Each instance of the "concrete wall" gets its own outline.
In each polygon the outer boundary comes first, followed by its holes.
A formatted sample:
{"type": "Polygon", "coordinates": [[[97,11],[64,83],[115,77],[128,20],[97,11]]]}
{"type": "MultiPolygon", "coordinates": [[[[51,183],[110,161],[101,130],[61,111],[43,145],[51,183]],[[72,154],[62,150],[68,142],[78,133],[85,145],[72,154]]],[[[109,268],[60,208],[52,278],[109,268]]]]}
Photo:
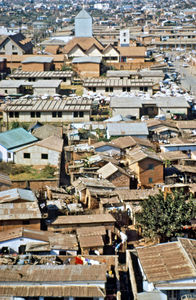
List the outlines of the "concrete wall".
{"type": "MultiPolygon", "coordinates": [[[[110,92],[106,92],[105,89],[107,87],[103,86],[105,87],[96,87],[96,92],[99,93],[100,93],[107,96],[112,93],[110,92]]],[[[113,87],[113,93],[117,95],[119,94],[120,95],[123,91],[123,87],[113,87]]],[[[134,87],[130,87],[130,92],[138,92],[140,91],[140,87],[138,86],[132,86],[134,87]]],[[[152,87],[148,87],[148,89],[147,93],[151,96],[152,96],[152,87]]],[[[86,93],[87,94],[90,89],[88,87],[84,87],[84,93],[86,93]]]]}
{"type": "Polygon", "coordinates": [[[0,146],[0,163],[1,161],[6,162],[13,162],[13,158],[14,156],[12,152],[10,152],[5,148],[1,145],[0,146]]]}
{"type": "Polygon", "coordinates": [[[4,94],[5,93],[9,95],[19,94],[17,93],[19,93],[17,88],[13,87],[4,87],[6,88],[1,88],[0,91],[0,93],[4,94]]]}
{"type": "Polygon", "coordinates": [[[162,114],[166,115],[166,118],[170,118],[171,116],[171,114],[176,113],[184,114],[187,115],[187,108],[177,108],[179,107],[172,108],[168,107],[166,108],[159,108],[158,110],[158,114],[162,114]]]}
{"type": "MultiPolygon", "coordinates": [[[[60,122],[58,123],[67,122],[86,122],[90,121],[90,112],[84,112],[84,116],[80,118],[80,117],[75,118],[73,113],[72,111],[68,112],[63,112],[61,118],[55,117],[57,118],[52,117],[52,112],[41,112],[41,114],[40,118],[32,118],[30,112],[21,112],[23,111],[19,112],[19,118],[15,118],[15,117],[12,118],[8,117],[8,121],[11,122],[15,121],[20,122],[37,122],[35,121],[44,122],[51,122],[55,123],[60,122]]],[[[6,122],[7,122],[7,113],[5,112],[3,112],[3,121],[6,122]]]]}
{"type": "Polygon", "coordinates": [[[34,95],[41,96],[45,95],[46,94],[51,95],[49,96],[53,96],[55,94],[59,93],[59,89],[61,88],[55,88],[47,86],[49,87],[45,88],[47,87],[42,88],[44,87],[35,88],[34,86],[34,95]]]}
{"type": "Polygon", "coordinates": [[[38,146],[35,143],[35,145],[27,147],[16,152],[15,151],[15,156],[14,160],[16,164],[33,165],[47,165],[49,164],[54,166],[58,166],[58,164],[60,157],[61,153],[50,149],[38,146]],[[48,155],[48,159],[42,159],[42,154],[46,154],[48,155]],[[24,158],[24,154],[26,153],[30,154],[30,158],[24,158]]]}

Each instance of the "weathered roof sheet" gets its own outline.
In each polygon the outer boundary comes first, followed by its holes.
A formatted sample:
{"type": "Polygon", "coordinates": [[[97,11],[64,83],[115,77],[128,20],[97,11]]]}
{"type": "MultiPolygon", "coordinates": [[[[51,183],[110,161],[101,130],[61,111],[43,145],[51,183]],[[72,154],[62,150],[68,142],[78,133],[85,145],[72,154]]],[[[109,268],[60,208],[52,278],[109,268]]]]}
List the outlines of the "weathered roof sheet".
{"type": "Polygon", "coordinates": [[[10,78],[45,78],[67,78],[67,77],[71,78],[73,75],[73,71],[42,71],[32,72],[28,71],[16,70],[15,72],[10,75],[10,78]]]}
{"type": "Polygon", "coordinates": [[[99,265],[49,265],[0,265],[0,282],[37,282],[35,283],[43,282],[47,282],[49,283],[61,281],[62,282],[84,282],[88,281],[89,282],[97,281],[106,282],[106,267],[103,263],[99,265]]]}
{"type": "Polygon", "coordinates": [[[97,171],[97,172],[100,176],[102,178],[106,179],[118,171],[118,168],[110,162],[104,166],[97,171]]]}
{"type": "Polygon", "coordinates": [[[24,100],[18,99],[6,104],[4,108],[4,111],[25,111],[29,112],[34,111],[50,111],[48,112],[55,111],[90,111],[92,103],[92,100],[88,99],[70,99],[62,100],[64,99],[58,100],[41,100],[43,99],[38,100],[34,100],[28,99],[30,100],[24,100]]]}
{"type": "Polygon", "coordinates": [[[110,107],[113,108],[138,108],[142,107],[142,100],[137,97],[111,97],[110,103],[110,107]]]}
{"type": "Polygon", "coordinates": [[[16,189],[12,189],[3,191],[0,192],[0,203],[8,203],[13,202],[19,199],[24,200],[29,202],[33,202],[38,200],[37,199],[34,193],[30,190],[22,189],[18,188],[14,188],[16,189]]]}
{"type": "Polygon", "coordinates": [[[54,80],[39,80],[34,82],[33,85],[34,88],[55,88],[59,87],[62,81],[63,80],[52,79],[54,80]]]}
{"type": "Polygon", "coordinates": [[[148,151],[148,150],[143,148],[143,149],[139,147],[140,148],[135,148],[131,150],[130,151],[129,149],[127,154],[131,164],[133,164],[142,160],[146,158],[150,158],[154,160],[161,161],[162,161],[160,157],[154,152],[152,151],[148,151]]]}
{"type": "Polygon", "coordinates": [[[120,123],[108,123],[107,126],[107,131],[108,131],[110,136],[129,136],[127,135],[134,136],[138,136],[136,135],[143,136],[147,136],[148,134],[148,130],[145,122],[138,122],[130,123],[126,122],[122,122],[120,123]]]}
{"type": "Polygon", "coordinates": [[[81,224],[88,224],[103,223],[107,223],[109,222],[114,223],[115,221],[114,217],[110,214],[94,214],[90,215],[85,215],[67,216],[60,216],[51,224],[54,225],[64,225],[81,224]]]}
{"type": "Polygon", "coordinates": [[[106,230],[104,226],[91,226],[90,230],[89,231],[89,227],[85,227],[77,228],[77,230],[76,231],[78,236],[82,235],[83,236],[104,235],[106,234],[106,230]]]}
{"type": "Polygon", "coordinates": [[[35,145],[46,148],[50,149],[55,151],[62,152],[63,144],[63,139],[62,139],[57,136],[51,136],[47,138],[36,143],[35,145]]]}
{"type": "Polygon", "coordinates": [[[8,299],[4,297],[6,296],[15,295],[13,296],[24,297],[33,297],[31,296],[38,297],[40,296],[45,297],[49,297],[52,295],[57,298],[62,297],[88,297],[92,298],[97,297],[104,298],[106,295],[105,290],[100,288],[101,287],[93,286],[72,286],[52,285],[53,286],[46,285],[46,286],[38,284],[30,285],[26,286],[22,283],[21,285],[9,285],[4,284],[0,289],[0,296],[2,296],[4,300],[8,299]]]}
{"type": "Polygon", "coordinates": [[[80,247],[83,248],[99,247],[103,247],[104,245],[103,239],[101,235],[87,236],[83,236],[81,235],[77,238],[79,239],[80,247]]]}
{"type": "Polygon", "coordinates": [[[37,141],[37,138],[32,135],[23,128],[17,128],[1,133],[0,134],[0,144],[8,150],[10,150],[13,148],[14,148],[29,144],[34,142],[37,141]]]}
{"type": "Polygon", "coordinates": [[[195,267],[190,259],[189,255],[194,251],[194,259],[196,256],[196,241],[192,241],[189,245],[189,250],[186,249],[186,245],[184,245],[179,241],[175,242],[160,244],[156,245],[142,248],[137,248],[137,251],[140,262],[148,281],[149,282],[153,282],[154,284],[165,281],[170,281],[196,277],[196,271],[195,267]]]}
{"type": "Polygon", "coordinates": [[[115,189],[115,187],[112,183],[105,179],[95,178],[90,178],[79,177],[77,180],[72,183],[72,185],[76,188],[80,189],[81,190],[85,188],[91,187],[100,188],[111,189],[115,189]]]}
{"type": "Polygon", "coordinates": [[[157,189],[144,189],[138,190],[134,189],[132,190],[128,190],[118,189],[120,190],[116,190],[117,194],[118,194],[121,201],[136,201],[140,200],[142,201],[146,199],[148,199],[149,196],[153,196],[159,193],[159,190],[157,189]]]}

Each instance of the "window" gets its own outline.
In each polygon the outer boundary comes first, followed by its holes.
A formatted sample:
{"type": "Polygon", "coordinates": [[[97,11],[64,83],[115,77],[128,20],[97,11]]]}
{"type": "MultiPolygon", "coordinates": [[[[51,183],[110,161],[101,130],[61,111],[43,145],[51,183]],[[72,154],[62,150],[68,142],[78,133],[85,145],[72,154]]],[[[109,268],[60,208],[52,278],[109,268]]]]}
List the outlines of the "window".
{"type": "Polygon", "coordinates": [[[154,170],[154,165],[153,164],[149,164],[148,166],[148,170],[154,170]]]}
{"type": "Polygon", "coordinates": [[[7,156],[9,160],[11,157],[11,153],[8,152],[7,156]]]}
{"type": "Polygon", "coordinates": [[[9,112],[9,117],[12,118],[13,118],[13,112],[9,112]]]}
{"type": "Polygon", "coordinates": [[[148,182],[151,183],[153,182],[152,178],[149,178],[148,182]]]}
{"type": "Polygon", "coordinates": [[[62,116],[62,112],[60,110],[58,113],[58,117],[61,118],[62,116]]]}
{"type": "Polygon", "coordinates": [[[105,87],[105,92],[109,92],[109,87],[105,87]]]}
{"type": "Polygon", "coordinates": [[[42,153],[41,155],[41,159],[48,159],[48,154],[42,153]]]}
{"type": "Polygon", "coordinates": [[[19,112],[15,112],[15,117],[18,118],[19,118],[19,112]]]}
{"type": "Polygon", "coordinates": [[[16,49],[15,48],[14,44],[13,46],[12,44],[12,50],[16,49]]]}
{"type": "Polygon", "coordinates": [[[39,118],[41,117],[41,113],[40,112],[36,112],[36,117],[39,118]]]}
{"type": "Polygon", "coordinates": [[[5,91],[4,89],[5,93],[9,93],[8,92],[7,88],[5,91]]]}
{"type": "Polygon", "coordinates": [[[126,39],[124,39],[124,42],[126,42],[126,39]]]}
{"type": "Polygon", "coordinates": [[[148,91],[148,87],[144,87],[144,91],[147,92],[148,91]]]}
{"type": "Polygon", "coordinates": [[[96,87],[94,87],[92,88],[93,92],[96,92],[96,87]]]}
{"type": "Polygon", "coordinates": [[[23,155],[24,159],[30,159],[30,153],[24,153],[23,155]]]}
{"type": "Polygon", "coordinates": [[[74,118],[78,118],[78,112],[74,112],[73,115],[74,118]]]}
{"type": "Polygon", "coordinates": [[[56,112],[52,112],[52,117],[55,118],[56,118],[56,112]]]}
{"type": "Polygon", "coordinates": [[[34,118],[35,118],[35,112],[31,112],[31,117],[34,118]]]}
{"type": "Polygon", "coordinates": [[[84,112],[79,112],[79,117],[82,118],[84,117],[84,112]]]}

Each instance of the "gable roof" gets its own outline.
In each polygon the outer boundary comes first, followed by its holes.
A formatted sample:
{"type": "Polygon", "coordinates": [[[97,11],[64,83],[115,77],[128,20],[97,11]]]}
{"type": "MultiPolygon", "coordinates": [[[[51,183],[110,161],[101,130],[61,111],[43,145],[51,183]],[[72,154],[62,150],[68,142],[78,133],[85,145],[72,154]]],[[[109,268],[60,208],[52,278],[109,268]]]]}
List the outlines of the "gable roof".
{"type": "Polygon", "coordinates": [[[33,46],[33,44],[32,44],[30,39],[26,38],[22,33],[16,33],[18,34],[10,35],[8,38],[16,43],[23,51],[27,52],[31,50],[32,50],[33,46]]]}
{"type": "Polygon", "coordinates": [[[171,281],[189,278],[196,277],[195,263],[192,261],[196,259],[195,249],[196,245],[196,240],[184,239],[180,238],[177,242],[172,242],[160,244],[153,246],[145,247],[141,248],[137,248],[137,251],[140,262],[149,283],[150,282],[157,283],[167,281],[171,281]]]}
{"type": "Polygon", "coordinates": [[[135,148],[131,150],[128,150],[127,154],[130,160],[130,163],[133,164],[137,162],[141,161],[147,158],[150,158],[154,160],[161,161],[162,161],[160,157],[154,152],[152,151],[148,151],[147,149],[143,149],[139,147],[137,148],[135,148]]]}
{"type": "Polygon", "coordinates": [[[101,177],[102,178],[106,179],[118,171],[118,168],[110,162],[98,170],[97,171],[98,173],[101,177]]]}
{"type": "Polygon", "coordinates": [[[93,19],[91,17],[85,9],[83,8],[78,14],[75,18],[76,19],[93,19]]]}
{"type": "Polygon", "coordinates": [[[14,148],[29,144],[34,142],[37,141],[37,138],[32,135],[23,128],[17,128],[1,133],[0,134],[0,145],[1,145],[8,150],[10,150],[14,148]]]}
{"type": "Polygon", "coordinates": [[[36,143],[35,145],[46,148],[50,149],[55,151],[62,152],[63,144],[63,139],[62,139],[57,136],[51,136],[43,140],[36,143]]]}
{"type": "Polygon", "coordinates": [[[96,38],[92,37],[74,37],[73,39],[68,42],[64,48],[66,54],[67,53],[68,53],[77,45],[84,51],[89,50],[87,49],[91,48],[94,44],[100,51],[103,50],[103,46],[96,38]]]}

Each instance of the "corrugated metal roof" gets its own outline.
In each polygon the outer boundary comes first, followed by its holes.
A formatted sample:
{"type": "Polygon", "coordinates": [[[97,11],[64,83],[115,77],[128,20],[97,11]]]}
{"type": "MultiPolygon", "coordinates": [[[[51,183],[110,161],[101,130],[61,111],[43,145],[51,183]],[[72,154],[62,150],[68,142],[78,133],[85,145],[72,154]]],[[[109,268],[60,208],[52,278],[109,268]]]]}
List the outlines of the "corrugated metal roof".
{"type": "Polygon", "coordinates": [[[125,122],[127,123],[120,122],[122,123],[107,123],[107,130],[110,136],[124,136],[129,135],[133,136],[140,135],[138,136],[148,135],[148,129],[146,123],[142,122],[138,123],[137,122],[131,123],[125,122]]]}
{"type": "Polygon", "coordinates": [[[113,108],[138,108],[142,107],[142,99],[141,99],[137,97],[111,97],[110,103],[110,107],[113,108]]]}
{"type": "Polygon", "coordinates": [[[18,99],[6,104],[4,108],[4,111],[29,111],[27,112],[36,111],[90,111],[92,103],[92,99],[85,99],[81,98],[83,99],[67,99],[65,100],[61,99],[57,101],[53,100],[41,100],[43,99],[38,100],[34,100],[28,99],[30,100],[24,100],[18,99]]]}
{"type": "Polygon", "coordinates": [[[19,88],[21,86],[27,84],[25,85],[29,84],[27,85],[32,85],[32,83],[28,82],[27,82],[24,80],[4,80],[0,81],[0,88],[19,88]]]}
{"type": "Polygon", "coordinates": [[[35,283],[42,282],[59,282],[57,281],[66,282],[94,282],[100,281],[105,282],[106,280],[106,264],[102,264],[98,265],[0,265],[0,282],[37,282],[35,283]]]}
{"type": "Polygon", "coordinates": [[[54,225],[63,225],[82,224],[86,224],[91,223],[89,224],[98,223],[103,223],[108,222],[115,223],[115,221],[114,217],[110,214],[94,214],[90,215],[85,215],[67,216],[60,216],[51,224],[54,225]]]}
{"type": "Polygon", "coordinates": [[[73,71],[49,71],[35,72],[31,72],[16,70],[14,73],[10,75],[10,78],[27,78],[25,77],[31,78],[35,78],[33,77],[40,78],[49,78],[47,77],[53,78],[57,78],[72,77],[73,75],[73,71]]]}
{"type": "Polygon", "coordinates": [[[104,245],[103,239],[101,235],[87,236],[81,236],[81,235],[77,238],[79,239],[80,247],[83,248],[99,247],[103,247],[104,245]]]}
{"type": "Polygon", "coordinates": [[[102,57],[95,57],[89,56],[85,56],[83,57],[78,57],[73,59],[72,62],[73,63],[93,63],[100,64],[102,60],[102,57]]]}
{"type": "Polygon", "coordinates": [[[37,138],[32,135],[23,128],[15,128],[17,129],[12,129],[12,130],[1,133],[0,134],[0,144],[8,150],[10,150],[14,148],[29,144],[34,142],[37,141],[37,138]]]}
{"type": "Polygon", "coordinates": [[[145,86],[147,87],[151,87],[154,85],[154,81],[153,80],[145,79],[132,79],[122,78],[124,79],[112,78],[102,79],[90,78],[92,79],[88,79],[84,80],[84,87],[94,87],[98,86],[109,87],[117,86],[115,87],[124,87],[122,86],[131,87],[136,86],[141,87],[145,86]]]}
{"type": "Polygon", "coordinates": [[[22,61],[22,64],[31,63],[50,63],[54,60],[53,59],[52,57],[45,57],[35,56],[31,56],[33,57],[29,57],[22,61]]]}
{"type": "Polygon", "coordinates": [[[180,242],[181,238],[176,242],[171,242],[162,244],[158,244],[154,246],[145,247],[141,248],[137,248],[137,251],[140,262],[149,283],[150,282],[157,283],[166,281],[170,281],[186,279],[196,277],[196,271],[195,267],[190,259],[191,252],[194,250],[194,259],[196,256],[195,252],[196,246],[196,241],[192,239],[189,245],[189,250],[180,242]]]}
{"type": "Polygon", "coordinates": [[[25,286],[22,282],[21,285],[7,285],[5,284],[1,286],[0,291],[0,296],[4,296],[3,297],[4,300],[8,300],[6,296],[13,295],[16,297],[40,297],[38,296],[47,297],[51,297],[51,294],[54,298],[65,297],[71,297],[69,296],[75,297],[100,298],[105,298],[106,294],[104,289],[99,288],[101,287],[93,286],[77,286],[79,285],[71,286],[63,286],[59,284],[45,285],[36,284],[32,285],[25,286]]]}
{"type": "Polygon", "coordinates": [[[63,80],[39,80],[35,82],[34,81],[33,86],[35,88],[55,88],[59,87],[62,81],[63,80]]]}

